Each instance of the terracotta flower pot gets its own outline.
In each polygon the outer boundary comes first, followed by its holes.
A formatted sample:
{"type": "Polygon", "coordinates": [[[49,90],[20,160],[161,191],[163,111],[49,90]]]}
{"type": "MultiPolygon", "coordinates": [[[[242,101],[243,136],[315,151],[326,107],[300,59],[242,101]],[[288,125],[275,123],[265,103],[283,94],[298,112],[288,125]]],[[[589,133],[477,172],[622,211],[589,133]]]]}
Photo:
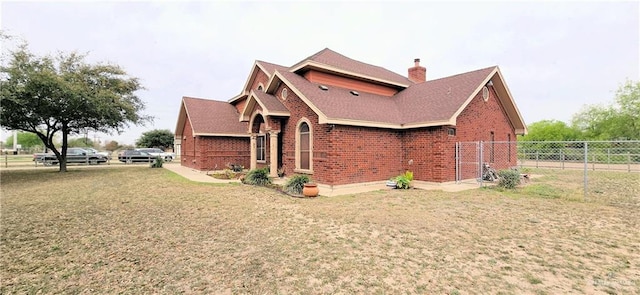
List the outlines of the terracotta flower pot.
{"type": "Polygon", "coordinates": [[[303,191],[303,195],[306,197],[314,197],[318,196],[319,192],[319,189],[315,183],[305,183],[304,186],[303,191]]]}

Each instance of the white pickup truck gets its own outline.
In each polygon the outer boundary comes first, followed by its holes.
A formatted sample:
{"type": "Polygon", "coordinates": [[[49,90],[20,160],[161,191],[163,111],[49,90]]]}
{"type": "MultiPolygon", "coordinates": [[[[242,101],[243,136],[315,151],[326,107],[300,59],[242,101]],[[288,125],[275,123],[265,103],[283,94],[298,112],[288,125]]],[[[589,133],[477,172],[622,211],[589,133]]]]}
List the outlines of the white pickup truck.
{"type": "Polygon", "coordinates": [[[111,154],[109,152],[103,151],[99,151],[93,148],[82,148],[86,150],[91,153],[89,154],[94,154],[101,155],[107,158],[107,159],[111,159],[111,154]]]}
{"type": "Polygon", "coordinates": [[[136,148],[135,150],[147,153],[155,157],[160,157],[166,161],[171,161],[176,157],[175,153],[167,152],[164,151],[158,148],[136,148]]]}

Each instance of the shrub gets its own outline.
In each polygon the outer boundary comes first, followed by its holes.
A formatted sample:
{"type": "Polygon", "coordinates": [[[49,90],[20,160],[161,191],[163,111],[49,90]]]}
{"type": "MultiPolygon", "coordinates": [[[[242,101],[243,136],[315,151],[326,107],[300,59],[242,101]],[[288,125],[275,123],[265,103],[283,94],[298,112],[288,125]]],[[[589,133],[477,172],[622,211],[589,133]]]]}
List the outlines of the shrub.
{"type": "Polygon", "coordinates": [[[310,182],[309,176],[305,175],[294,175],[294,176],[290,178],[287,182],[284,187],[284,190],[289,193],[296,194],[301,194],[303,190],[304,186],[304,184],[310,182]]]}
{"type": "Polygon", "coordinates": [[[508,189],[512,189],[516,187],[520,182],[520,175],[519,171],[510,169],[506,170],[502,170],[498,172],[499,178],[498,187],[506,188],[508,189]]]}
{"type": "Polygon", "coordinates": [[[164,160],[160,157],[156,157],[154,161],[151,165],[151,168],[162,168],[164,160]]]}
{"type": "Polygon", "coordinates": [[[411,182],[413,179],[413,172],[411,171],[406,171],[405,173],[400,175],[395,178],[396,184],[396,188],[401,189],[409,189],[410,187],[411,182]]]}
{"type": "Polygon", "coordinates": [[[261,168],[259,169],[255,169],[248,172],[245,177],[243,183],[252,185],[265,186],[271,184],[272,182],[271,178],[269,176],[269,172],[268,168],[261,168]]]}

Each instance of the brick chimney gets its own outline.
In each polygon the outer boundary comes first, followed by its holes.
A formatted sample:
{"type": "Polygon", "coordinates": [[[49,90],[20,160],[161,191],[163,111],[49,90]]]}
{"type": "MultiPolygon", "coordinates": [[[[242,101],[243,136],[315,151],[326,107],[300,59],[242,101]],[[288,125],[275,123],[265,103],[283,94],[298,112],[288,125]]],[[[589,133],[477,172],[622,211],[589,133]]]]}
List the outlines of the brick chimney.
{"type": "Polygon", "coordinates": [[[427,81],[426,80],[426,68],[421,66],[420,65],[420,60],[421,59],[418,58],[414,59],[415,66],[408,69],[408,79],[415,83],[419,83],[427,81]]]}

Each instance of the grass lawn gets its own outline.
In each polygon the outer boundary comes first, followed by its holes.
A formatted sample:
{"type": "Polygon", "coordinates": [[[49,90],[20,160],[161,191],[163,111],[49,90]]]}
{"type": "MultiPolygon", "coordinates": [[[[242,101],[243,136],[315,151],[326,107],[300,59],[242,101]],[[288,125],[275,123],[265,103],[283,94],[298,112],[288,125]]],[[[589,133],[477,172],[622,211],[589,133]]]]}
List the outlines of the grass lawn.
{"type": "MultiPolygon", "coordinates": [[[[219,185],[191,183],[164,169],[106,167],[102,169],[71,169],[68,173],[39,170],[0,171],[1,187],[0,294],[27,293],[112,293],[333,294],[392,294],[411,293],[444,294],[539,294],[597,293],[622,294],[640,293],[640,217],[637,199],[619,203],[588,201],[568,197],[559,185],[566,185],[571,193],[579,189],[561,174],[533,179],[531,184],[515,193],[484,189],[455,193],[414,190],[381,191],[341,197],[306,199],[292,198],[269,189],[242,185],[219,185]]],[[[637,178],[622,178],[619,185],[599,194],[615,194],[615,187],[636,186],[637,178]]]]}

